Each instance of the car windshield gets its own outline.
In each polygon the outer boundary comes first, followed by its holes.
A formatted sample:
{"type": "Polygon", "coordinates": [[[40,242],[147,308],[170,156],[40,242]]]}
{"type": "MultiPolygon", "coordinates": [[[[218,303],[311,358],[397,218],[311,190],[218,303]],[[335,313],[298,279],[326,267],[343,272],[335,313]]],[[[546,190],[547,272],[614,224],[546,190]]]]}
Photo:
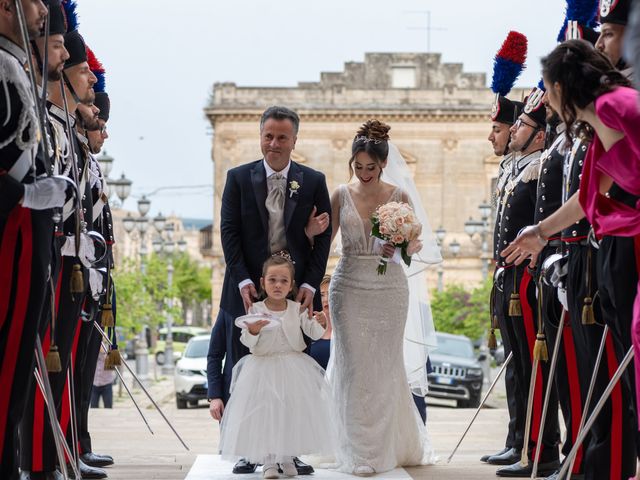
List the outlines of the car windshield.
{"type": "Polygon", "coordinates": [[[209,340],[207,339],[202,339],[198,340],[194,340],[189,343],[185,351],[184,356],[190,358],[206,357],[208,352],[209,340]]]}
{"type": "Polygon", "coordinates": [[[473,358],[474,356],[473,348],[471,342],[465,339],[438,336],[438,348],[436,352],[439,354],[454,356],[458,357],[473,358]]]}

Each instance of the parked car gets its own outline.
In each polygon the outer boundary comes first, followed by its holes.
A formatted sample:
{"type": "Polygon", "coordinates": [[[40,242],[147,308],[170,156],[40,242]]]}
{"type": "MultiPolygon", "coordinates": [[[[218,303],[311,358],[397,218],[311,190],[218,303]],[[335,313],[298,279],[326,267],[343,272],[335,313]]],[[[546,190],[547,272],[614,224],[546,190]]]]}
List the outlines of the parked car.
{"type": "Polygon", "coordinates": [[[481,399],[484,373],[479,362],[486,360],[486,355],[482,354],[476,359],[471,341],[467,336],[442,333],[437,333],[438,349],[430,352],[430,360],[434,371],[428,375],[429,385],[429,391],[427,395],[431,397],[456,400],[458,407],[470,408],[479,406],[481,399]]]}
{"type": "Polygon", "coordinates": [[[178,409],[186,409],[187,405],[196,406],[200,400],[207,398],[207,355],[210,335],[198,335],[192,337],[187,344],[183,356],[177,361],[174,377],[174,383],[176,398],[176,405],[178,409]]]}
{"type": "MultiPolygon", "coordinates": [[[[177,361],[182,355],[189,340],[196,335],[208,334],[209,332],[206,328],[189,326],[177,326],[172,327],[173,353],[174,361],[177,361]]],[[[158,339],[154,350],[156,362],[157,365],[163,365],[165,362],[165,353],[167,333],[167,328],[160,328],[158,334],[158,339]]]]}

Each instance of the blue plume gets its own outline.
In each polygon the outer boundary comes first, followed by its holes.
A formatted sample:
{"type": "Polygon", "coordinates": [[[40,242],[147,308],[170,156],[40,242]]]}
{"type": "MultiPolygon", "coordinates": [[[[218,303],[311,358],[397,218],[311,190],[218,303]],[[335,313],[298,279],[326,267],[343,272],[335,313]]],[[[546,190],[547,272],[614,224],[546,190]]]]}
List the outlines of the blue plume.
{"type": "Polygon", "coordinates": [[[598,25],[597,24],[598,0],[567,0],[567,4],[566,15],[568,20],[577,21],[580,25],[592,28],[598,25]]]}
{"type": "Polygon", "coordinates": [[[522,71],[523,71],[524,65],[501,57],[496,57],[494,63],[493,76],[491,86],[491,90],[495,93],[505,96],[509,93],[522,71]]]}
{"type": "Polygon", "coordinates": [[[78,29],[79,23],[76,8],[77,10],[77,5],[75,1],[71,0],[64,0],[63,3],[64,10],[67,23],[67,33],[78,29]]]}
{"type": "Polygon", "coordinates": [[[97,72],[95,71],[93,72],[97,79],[97,82],[93,85],[94,92],[105,92],[106,88],[105,73],[103,72],[97,72]]]}
{"type": "Polygon", "coordinates": [[[566,16],[557,37],[557,41],[560,43],[564,42],[565,40],[566,31],[568,26],[568,19],[566,16]]]}
{"type": "Polygon", "coordinates": [[[537,86],[537,88],[538,88],[543,91],[546,91],[546,88],[545,90],[543,79],[541,78],[537,86]]]}

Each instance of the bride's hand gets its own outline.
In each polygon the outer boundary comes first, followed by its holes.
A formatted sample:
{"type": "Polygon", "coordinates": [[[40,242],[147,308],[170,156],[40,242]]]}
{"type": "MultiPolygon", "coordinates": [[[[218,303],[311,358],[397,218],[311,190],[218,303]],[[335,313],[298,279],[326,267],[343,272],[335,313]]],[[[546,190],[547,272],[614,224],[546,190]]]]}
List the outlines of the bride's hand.
{"type": "Polygon", "coordinates": [[[382,248],[382,256],[386,258],[391,258],[394,256],[395,250],[396,247],[391,243],[386,243],[382,248]]]}
{"type": "Polygon", "coordinates": [[[411,256],[419,252],[420,252],[423,247],[423,244],[421,240],[417,239],[409,242],[407,248],[407,253],[410,257],[411,256]]]}

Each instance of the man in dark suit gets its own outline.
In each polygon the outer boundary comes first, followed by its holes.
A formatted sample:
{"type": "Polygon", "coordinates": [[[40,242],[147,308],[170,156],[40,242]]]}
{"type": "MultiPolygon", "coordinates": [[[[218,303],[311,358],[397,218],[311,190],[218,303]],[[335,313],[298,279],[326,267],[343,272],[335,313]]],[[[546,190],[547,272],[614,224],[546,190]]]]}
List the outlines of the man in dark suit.
{"type": "MultiPolygon", "coordinates": [[[[264,111],[260,123],[260,144],[264,158],[229,170],[222,198],[221,217],[221,238],[226,267],[219,313],[212,333],[208,355],[208,394],[212,418],[220,420],[229,397],[232,370],[237,361],[250,351],[240,343],[240,329],[233,324],[236,318],[245,314],[258,296],[257,291],[264,261],[271,255],[282,250],[288,251],[295,263],[295,281],[299,288],[298,300],[311,314],[314,304],[317,311],[321,308],[319,285],[325,272],[330,246],[331,232],[329,226],[330,201],[325,176],[321,173],[291,161],[290,154],[295,147],[299,124],[299,116],[290,109],[274,106],[264,111]]],[[[241,459],[234,467],[234,473],[252,473],[256,466],[241,459]]],[[[299,474],[313,473],[311,467],[296,460],[299,474]]]]}

